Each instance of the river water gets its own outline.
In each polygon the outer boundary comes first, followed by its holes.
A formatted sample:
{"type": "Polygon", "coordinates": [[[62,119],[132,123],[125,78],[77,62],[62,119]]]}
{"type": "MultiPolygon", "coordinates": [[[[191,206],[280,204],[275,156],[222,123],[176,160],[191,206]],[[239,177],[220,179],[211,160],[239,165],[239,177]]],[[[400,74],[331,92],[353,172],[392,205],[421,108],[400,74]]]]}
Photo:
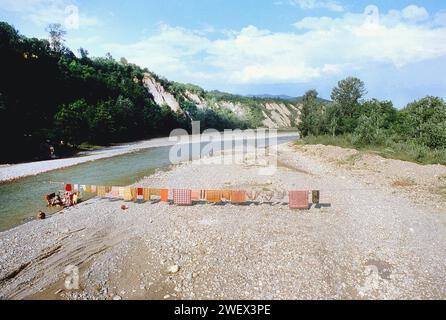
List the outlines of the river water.
{"type": "MultiPolygon", "coordinates": [[[[64,182],[83,184],[124,186],[132,184],[138,180],[153,173],[158,169],[165,169],[170,166],[169,153],[171,146],[165,147],[155,147],[115,157],[93,161],[66,168],[59,169],[33,176],[27,177],[15,181],[0,184],[0,232],[9,229],[35,217],[36,213],[40,210],[46,213],[55,213],[58,209],[48,209],[44,200],[44,195],[64,189],[64,182]]],[[[295,136],[277,137],[277,143],[285,143],[296,139],[295,136]]]]}

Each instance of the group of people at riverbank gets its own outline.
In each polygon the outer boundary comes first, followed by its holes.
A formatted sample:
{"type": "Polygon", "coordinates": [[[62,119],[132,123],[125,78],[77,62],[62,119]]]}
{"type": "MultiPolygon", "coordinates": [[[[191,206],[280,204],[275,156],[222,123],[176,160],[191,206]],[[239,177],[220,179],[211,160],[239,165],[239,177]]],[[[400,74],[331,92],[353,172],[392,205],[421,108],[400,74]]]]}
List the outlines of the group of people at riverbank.
{"type": "Polygon", "coordinates": [[[44,198],[47,203],[47,206],[52,207],[68,207],[73,206],[77,204],[80,198],[80,192],[78,191],[74,192],[64,191],[59,191],[59,192],[46,195],[45,196],[44,198]]]}

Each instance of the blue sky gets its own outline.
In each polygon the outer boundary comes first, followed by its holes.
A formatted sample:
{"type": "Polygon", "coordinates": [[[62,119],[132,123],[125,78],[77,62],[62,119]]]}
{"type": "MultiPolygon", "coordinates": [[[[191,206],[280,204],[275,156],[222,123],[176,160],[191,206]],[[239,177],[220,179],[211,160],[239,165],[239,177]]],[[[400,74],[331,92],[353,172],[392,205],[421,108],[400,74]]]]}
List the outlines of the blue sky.
{"type": "Polygon", "coordinates": [[[102,56],[108,51],[117,59],[123,57],[172,80],[197,84],[209,90],[216,89],[242,94],[284,94],[297,96],[312,88],[317,89],[322,97],[328,98],[331,90],[338,80],[350,75],[359,77],[365,81],[370,97],[392,100],[397,108],[426,95],[446,97],[446,2],[436,0],[419,1],[415,0],[376,1],[368,0],[174,0],[93,1],[72,0],[0,0],[0,20],[10,22],[26,36],[46,37],[45,27],[48,23],[59,22],[68,29],[67,44],[75,53],[79,47],[85,48],[94,56],[102,56]]]}

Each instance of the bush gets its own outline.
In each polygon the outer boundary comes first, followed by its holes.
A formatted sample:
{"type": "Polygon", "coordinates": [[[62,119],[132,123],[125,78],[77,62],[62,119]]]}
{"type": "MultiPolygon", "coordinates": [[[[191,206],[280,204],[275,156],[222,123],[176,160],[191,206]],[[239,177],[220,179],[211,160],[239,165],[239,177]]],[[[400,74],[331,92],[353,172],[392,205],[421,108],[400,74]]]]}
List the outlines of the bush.
{"type": "Polygon", "coordinates": [[[446,105],[443,99],[436,97],[432,97],[428,96],[418,101],[413,102],[401,111],[402,122],[401,133],[407,136],[411,139],[415,139],[419,143],[431,148],[437,148],[442,149],[446,148],[446,105]]]}
{"type": "Polygon", "coordinates": [[[380,128],[375,128],[375,122],[372,117],[367,116],[363,115],[358,120],[358,124],[353,134],[352,139],[352,143],[357,146],[362,146],[371,144],[372,145],[376,145],[382,143],[384,136],[383,130],[380,128]]]}

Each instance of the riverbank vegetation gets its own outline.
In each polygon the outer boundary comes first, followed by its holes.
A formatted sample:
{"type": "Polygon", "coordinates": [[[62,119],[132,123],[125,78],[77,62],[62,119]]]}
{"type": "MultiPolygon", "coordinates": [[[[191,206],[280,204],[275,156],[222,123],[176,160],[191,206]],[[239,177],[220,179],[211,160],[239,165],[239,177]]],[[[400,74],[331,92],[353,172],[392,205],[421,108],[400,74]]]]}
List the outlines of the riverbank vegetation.
{"type": "Polygon", "coordinates": [[[26,160],[39,155],[41,143],[50,140],[51,145],[57,144],[62,149],[69,147],[76,147],[84,142],[103,145],[113,142],[120,142],[140,139],[151,136],[167,134],[173,127],[187,127],[188,121],[168,108],[157,106],[150,97],[142,82],[145,70],[122,59],[118,62],[109,55],[103,58],[91,58],[85,49],[79,49],[80,58],[63,45],[64,31],[57,25],[50,27],[51,41],[22,36],[11,26],[1,21],[0,26],[0,50],[2,54],[0,65],[2,72],[0,79],[0,115],[2,143],[5,151],[1,153],[1,162],[26,160]]]}
{"type": "MultiPolygon", "coordinates": [[[[0,67],[2,71],[0,75],[0,136],[3,150],[0,154],[0,163],[5,163],[49,158],[49,146],[57,147],[56,154],[71,155],[83,143],[94,145],[105,145],[167,135],[175,128],[191,129],[191,113],[198,120],[202,120],[202,129],[211,128],[221,129],[228,128],[251,127],[255,124],[237,118],[230,110],[197,110],[196,106],[180,101],[185,110],[191,112],[175,112],[166,105],[158,106],[144,84],[144,76],[149,74],[162,80],[148,70],[130,63],[123,57],[118,62],[110,54],[97,58],[90,57],[87,50],[80,48],[77,56],[63,44],[65,32],[60,25],[52,25],[48,26],[49,40],[32,38],[27,38],[6,22],[0,22],[0,67]]],[[[185,88],[168,81],[165,86],[174,93],[185,88]]],[[[186,89],[193,91],[203,89],[189,84],[186,89]]]]}
{"type": "Polygon", "coordinates": [[[303,96],[302,104],[301,121],[298,126],[302,138],[302,143],[333,145],[374,152],[386,157],[416,162],[426,164],[446,164],[446,102],[441,98],[429,96],[409,104],[404,108],[399,110],[394,107],[391,101],[380,101],[376,99],[364,100],[366,92],[365,84],[359,79],[350,77],[339,82],[332,92],[332,102],[328,104],[321,103],[317,98],[318,94],[314,89],[309,91],[303,96]]]}

